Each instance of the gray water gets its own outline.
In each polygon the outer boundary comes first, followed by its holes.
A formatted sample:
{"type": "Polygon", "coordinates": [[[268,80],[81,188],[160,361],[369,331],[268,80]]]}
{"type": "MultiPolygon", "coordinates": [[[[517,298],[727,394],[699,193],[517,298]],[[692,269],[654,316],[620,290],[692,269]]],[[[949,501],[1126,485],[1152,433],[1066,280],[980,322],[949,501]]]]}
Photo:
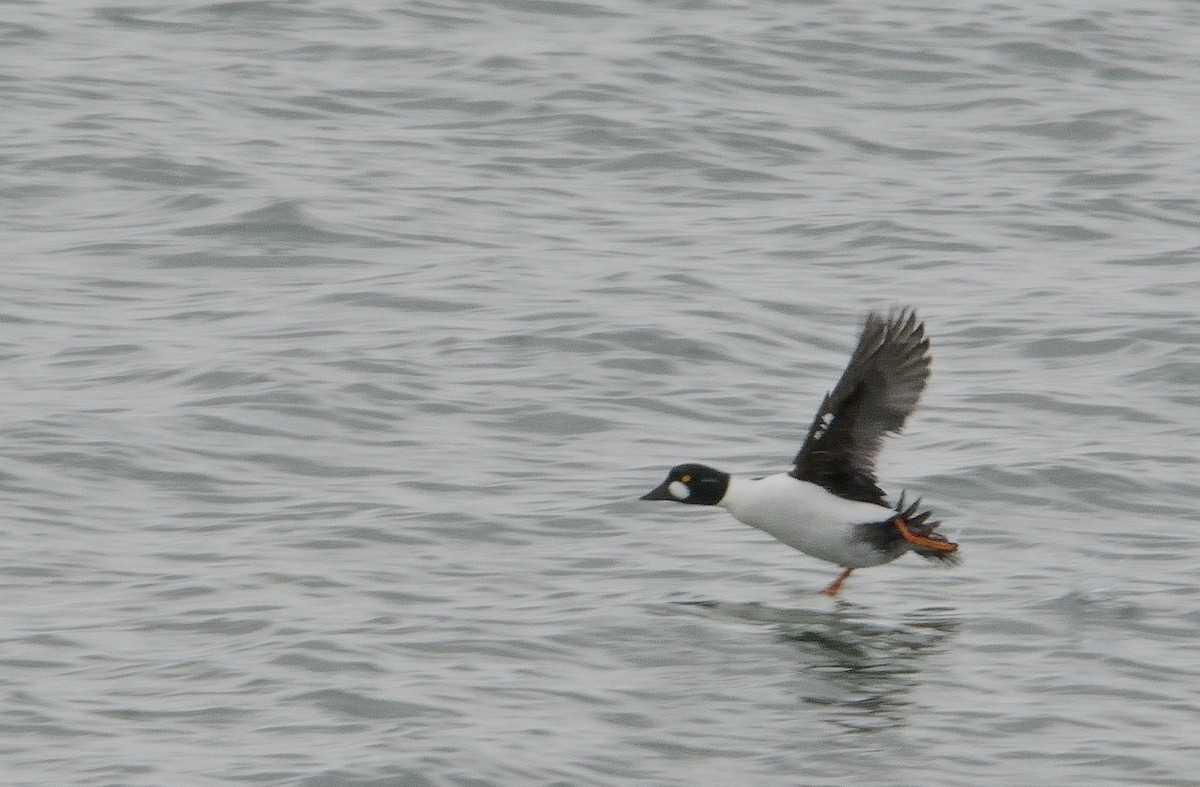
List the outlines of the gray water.
{"type": "Polygon", "coordinates": [[[0,566],[0,781],[6,784],[753,785],[1200,784],[1200,524],[1196,515],[1200,339],[1200,4],[1185,2],[991,4],[977,7],[755,2],[249,2],[5,3],[0,28],[0,155],[3,562],[0,566]],[[923,495],[966,560],[948,572],[912,557],[853,575],[840,602],[815,594],[837,572],[713,511],[638,502],[672,463],[696,459],[747,475],[784,469],[871,308],[916,305],[933,337],[934,378],[906,433],[888,442],[879,471],[885,489],[923,495]]]}

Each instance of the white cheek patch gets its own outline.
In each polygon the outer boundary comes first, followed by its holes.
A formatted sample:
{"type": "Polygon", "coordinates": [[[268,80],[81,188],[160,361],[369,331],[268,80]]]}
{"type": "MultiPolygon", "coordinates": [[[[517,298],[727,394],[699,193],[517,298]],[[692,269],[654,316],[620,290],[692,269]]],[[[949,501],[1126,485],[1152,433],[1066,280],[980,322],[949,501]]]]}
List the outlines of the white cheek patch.
{"type": "Polygon", "coordinates": [[[669,484],[668,489],[671,494],[678,500],[683,500],[690,496],[690,490],[688,486],[680,481],[674,481],[669,484]]]}

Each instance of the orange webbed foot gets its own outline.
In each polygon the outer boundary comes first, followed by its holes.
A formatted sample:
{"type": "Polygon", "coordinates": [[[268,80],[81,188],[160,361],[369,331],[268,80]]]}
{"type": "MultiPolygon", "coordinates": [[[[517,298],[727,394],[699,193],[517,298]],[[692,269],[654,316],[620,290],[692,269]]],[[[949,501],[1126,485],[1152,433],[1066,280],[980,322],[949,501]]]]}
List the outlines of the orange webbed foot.
{"type": "Polygon", "coordinates": [[[952,553],[958,551],[958,544],[947,540],[937,539],[915,533],[910,530],[902,517],[896,515],[892,521],[903,540],[913,545],[943,553],[952,553]]]}
{"type": "Polygon", "coordinates": [[[832,597],[836,597],[839,593],[843,585],[853,570],[852,568],[848,568],[843,572],[827,587],[820,591],[821,594],[832,597]]]}

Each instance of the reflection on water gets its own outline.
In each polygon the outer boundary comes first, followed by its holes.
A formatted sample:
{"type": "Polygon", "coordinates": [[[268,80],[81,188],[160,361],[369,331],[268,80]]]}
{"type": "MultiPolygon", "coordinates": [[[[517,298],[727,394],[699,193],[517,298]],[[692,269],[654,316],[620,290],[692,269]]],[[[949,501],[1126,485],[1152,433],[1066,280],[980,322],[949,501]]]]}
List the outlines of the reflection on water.
{"type": "Polygon", "coordinates": [[[864,732],[901,727],[907,722],[908,696],[914,687],[924,682],[930,673],[928,657],[941,651],[962,625],[958,611],[948,608],[927,608],[911,611],[898,621],[873,619],[868,609],[840,600],[832,610],[772,607],[756,603],[731,603],[716,601],[674,603],[673,608],[706,617],[773,625],[778,639],[794,647],[803,680],[796,683],[801,702],[825,708],[824,720],[847,731],[864,732]]]}

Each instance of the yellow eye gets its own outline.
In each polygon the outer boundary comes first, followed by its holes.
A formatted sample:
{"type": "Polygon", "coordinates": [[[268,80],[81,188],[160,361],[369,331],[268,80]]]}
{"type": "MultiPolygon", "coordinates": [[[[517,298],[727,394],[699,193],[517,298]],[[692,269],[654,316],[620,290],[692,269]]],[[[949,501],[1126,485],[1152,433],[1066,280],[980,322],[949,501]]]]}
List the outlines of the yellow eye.
{"type": "Polygon", "coordinates": [[[692,476],[690,475],[683,475],[680,479],[684,484],[688,484],[692,480],[692,476]]]}

